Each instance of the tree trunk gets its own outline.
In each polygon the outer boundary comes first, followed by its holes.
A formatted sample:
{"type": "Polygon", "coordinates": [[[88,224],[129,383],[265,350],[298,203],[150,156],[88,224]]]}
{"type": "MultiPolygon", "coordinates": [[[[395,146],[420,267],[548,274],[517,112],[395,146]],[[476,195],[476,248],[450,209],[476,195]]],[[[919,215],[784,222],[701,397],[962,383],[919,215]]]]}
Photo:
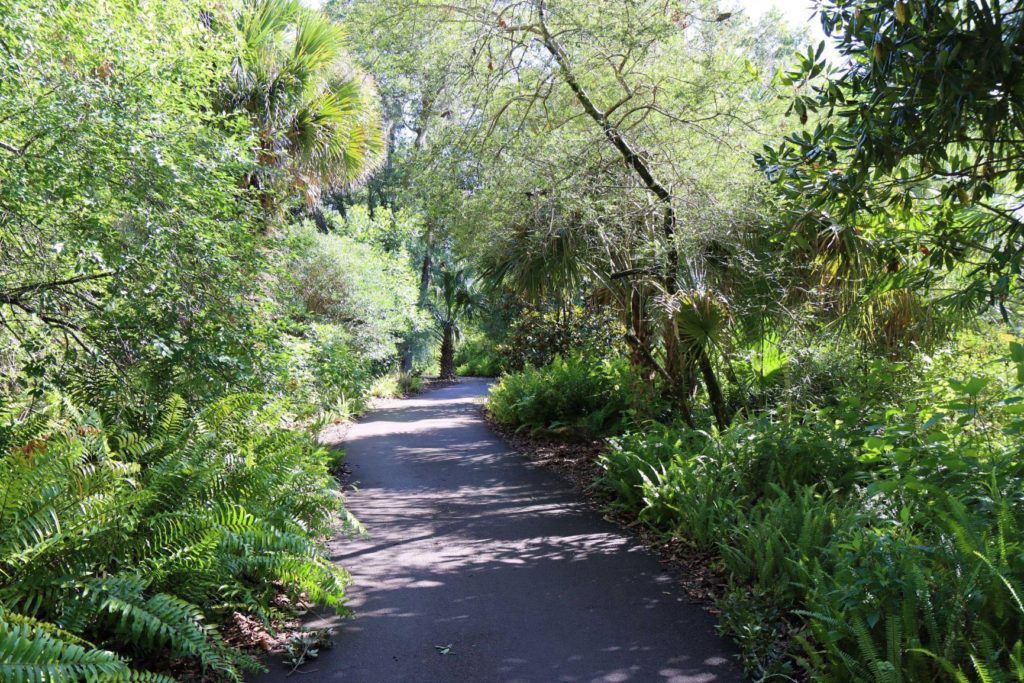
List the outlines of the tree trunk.
{"type": "Polygon", "coordinates": [[[662,377],[666,383],[669,395],[676,401],[676,405],[683,420],[689,427],[696,428],[690,410],[688,397],[675,380],[656,360],[645,345],[633,333],[627,333],[625,339],[640,364],[640,367],[645,367],[662,377]]]}
{"type": "Polygon", "coordinates": [[[719,382],[714,372],[709,356],[703,347],[698,347],[697,352],[698,363],[703,377],[717,425],[720,431],[726,430],[730,422],[727,408],[719,382]]]}
{"type": "Polygon", "coordinates": [[[454,363],[455,346],[454,341],[454,327],[450,324],[446,324],[443,329],[441,350],[440,355],[440,371],[439,375],[441,380],[454,380],[456,377],[454,363]]]}
{"type": "Polygon", "coordinates": [[[318,203],[314,206],[307,209],[308,213],[312,219],[318,231],[323,234],[326,234],[330,232],[330,227],[328,223],[327,218],[322,209],[322,205],[318,203]]]}
{"type": "Polygon", "coordinates": [[[546,23],[543,2],[538,7],[540,17],[539,26],[542,39],[546,49],[554,57],[567,84],[589,117],[599,125],[606,137],[621,155],[624,161],[640,178],[644,185],[663,205],[662,227],[668,242],[667,267],[664,276],[666,288],[670,295],[676,291],[675,278],[679,263],[679,256],[675,241],[676,214],[674,208],[672,195],[668,188],[656,177],[652,168],[646,159],[634,149],[632,144],[619,129],[611,121],[606,113],[597,107],[575,75],[567,55],[549,31],[546,23]]]}

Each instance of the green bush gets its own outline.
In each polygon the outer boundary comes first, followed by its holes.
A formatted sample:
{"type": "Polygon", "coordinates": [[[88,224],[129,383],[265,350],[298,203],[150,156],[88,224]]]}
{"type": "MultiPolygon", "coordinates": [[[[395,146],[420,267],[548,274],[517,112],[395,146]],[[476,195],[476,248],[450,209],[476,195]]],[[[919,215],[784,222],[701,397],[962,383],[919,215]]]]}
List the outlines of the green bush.
{"type": "Polygon", "coordinates": [[[424,386],[424,381],[422,377],[414,373],[394,372],[378,377],[374,382],[370,390],[370,395],[376,398],[399,398],[420,392],[424,386]]]}
{"type": "Polygon", "coordinates": [[[541,368],[527,367],[520,372],[504,376],[491,390],[487,408],[497,421],[513,427],[547,431],[569,437],[589,437],[619,431],[630,420],[650,413],[659,402],[650,396],[625,359],[597,360],[574,352],[565,358],[557,357],[548,365],[541,368]]]}
{"type": "Polygon", "coordinates": [[[473,330],[463,336],[455,355],[456,374],[460,376],[495,377],[502,373],[505,361],[499,353],[497,347],[486,335],[479,331],[473,330]]]}
{"type": "Polygon", "coordinates": [[[383,364],[396,357],[396,345],[418,322],[416,276],[404,251],[390,253],[372,245],[358,242],[351,238],[332,234],[320,234],[308,223],[292,227],[286,242],[289,262],[281,289],[300,319],[333,324],[342,328],[358,341],[360,356],[383,364]]]}
{"type": "Polygon", "coordinates": [[[949,372],[964,365],[935,363],[901,404],[864,403],[855,392],[831,409],[808,409],[784,419],[762,415],[741,421],[719,435],[654,424],[611,440],[601,459],[604,485],[617,497],[615,504],[633,511],[651,527],[717,553],[732,583],[722,604],[724,630],[739,639],[749,674],[792,674],[797,663],[816,681],[1021,680],[1024,621],[1024,441],[1024,346],[1012,344],[1009,365],[987,364],[983,373],[956,380],[949,372]]]}
{"type": "MultiPolygon", "coordinates": [[[[221,641],[218,625],[235,610],[270,622],[286,599],[307,598],[342,608],[346,575],[325,554],[322,542],[346,516],[328,469],[330,459],[300,427],[325,410],[348,414],[361,409],[374,374],[395,357],[395,342],[415,323],[416,277],[401,247],[319,235],[306,225],[288,231],[278,210],[326,182],[323,145],[337,143],[343,128],[319,116],[350,62],[333,48],[311,60],[296,57],[298,43],[246,50],[248,38],[337,36],[337,30],[285,3],[226,3],[204,7],[182,0],[156,2],[15,0],[0,8],[0,139],[7,141],[0,162],[0,576],[0,681],[169,680],[129,669],[169,670],[173,659],[187,658],[214,676],[237,679],[257,663],[221,641]],[[271,115],[243,91],[269,72],[282,87],[271,115]],[[309,112],[305,136],[278,134],[309,112]],[[243,30],[257,15],[270,33],[243,30]],[[273,155],[257,153],[273,138],[273,155]],[[270,70],[251,67],[256,54],[270,70]],[[286,32],[297,23],[310,31],[286,32]]],[[[353,98],[348,117],[373,138],[374,98],[353,98]]],[[[361,144],[345,148],[373,167],[372,141],[360,136],[361,144]]]]}
{"type": "Polygon", "coordinates": [[[625,509],[639,510],[645,506],[644,494],[664,476],[668,467],[675,459],[699,450],[704,437],[702,433],[690,430],[650,423],[639,430],[610,438],[606,449],[601,455],[599,460],[604,472],[603,482],[616,494],[616,505],[625,509]]]}
{"type": "Polygon", "coordinates": [[[372,372],[373,362],[356,351],[353,337],[340,326],[328,324],[315,324],[304,328],[305,335],[301,337],[288,335],[284,339],[284,346],[279,357],[280,365],[275,383],[282,395],[287,397],[301,416],[308,417],[318,414],[329,414],[337,418],[346,419],[363,411],[366,407],[375,379],[372,372]]]}
{"type": "Polygon", "coordinates": [[[552,363],[556,356],[567,356],[578,353],[597,359],[613,358],[624,351],[622,326],[610,311],[581,306],[569,306],[552,311],[530,310],[521,313],[511,322],[496,350],[502,358],[502,367],[508,370],[522,370],[528,366],[539,367],[552,363]]]}
{"type": "Polygon", "coordinates": [[[342,610],[347,574],[330,560],[320,539],[331,533],[346,514],[327,470],[328,455],[307,436],[281,427],[289,407],[254,395],[227,396],[190,416],[182,399],[172,399],[142,433],[107,424],[95,413],[78,412],[66,401],[54,401],[49,410],[26,420],[6,419],[0,434],[0,676],[5,681],[50,679],[46,668],[63,661],[67,679],[126,680],[131,661],[164,663],[177,658],[194,658],[202,668],[239,681],[239,670],[258,668],[258,663],[224,645],[214,624],[236,609],[268,620],[279,613],[276,597],[282,591],[293,601],[304,595],[342,610]]]}

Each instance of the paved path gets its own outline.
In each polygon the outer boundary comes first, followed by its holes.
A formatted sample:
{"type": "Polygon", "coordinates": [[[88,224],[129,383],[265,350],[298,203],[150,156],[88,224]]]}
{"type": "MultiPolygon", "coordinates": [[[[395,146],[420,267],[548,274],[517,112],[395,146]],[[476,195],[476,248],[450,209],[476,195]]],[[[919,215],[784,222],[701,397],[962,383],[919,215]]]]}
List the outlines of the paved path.
{"type": "Polygon", "coordinates": [[[369,540],[338,540],[332,544],[333,558],[352,572],[351,603],[357,618],[341,621],[335,647],[288,679],[278,661],[270,662],[271,672],[254,679],[260,683],[328,682],[383,683],[647,682],[700,683],[741,681],[730,645],[715,634],[713,618],[687,599],[652,556],[585,505],[567,485],[512,451],[487,428],[476,405],[487,390],[487,381],[467,378],[461,384],[435,389],[412,399],[387,402],[350,429],[345,446],[358,490],[349,497],[349,506],[370,532],[369,540]],[[452,645],[450,656],[438,655],[434,645],[452,645]]]}

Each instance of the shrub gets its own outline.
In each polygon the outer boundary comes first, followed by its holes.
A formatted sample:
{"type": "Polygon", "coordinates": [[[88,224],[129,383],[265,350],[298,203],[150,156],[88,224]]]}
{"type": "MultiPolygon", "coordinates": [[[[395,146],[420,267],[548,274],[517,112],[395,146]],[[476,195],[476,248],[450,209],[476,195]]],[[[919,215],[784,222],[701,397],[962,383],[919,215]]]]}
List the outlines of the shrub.
{"type": "Polygon", "coordinates": [[[497,350],[502,358],[502,367],[511,370],[522,370],[528,366],[541,367],[552,363],[557,355],[566,357],[574,353],[579,353],[595,359],[613,358],[623,352],[623,328],[610,311],[579,306],[571,306],[563,310],[545,311],[535,310],[525,311],[513,320],[497,350]]]}
{"type": "Polygon", "coordinates": [[[464,335],[455,356],[456,374],[460,376],[497,377],[504,369],[504,360],[499,354],[496,346],[486,335],[479,331],[473,330],[464,335]]]}
{"type": "Polygon", "coordinates": [[[902,680],[1021,680],[1024,624],[1024,451],[1020,437],[1024,432],[1024,346],[1011,345],[1009,374],[988,363],[983,373],[957,378],[949,375],[964,362],[955,356],[951,365],[936,362],[900,404],[865,402],[856,391],[830,409],[807,409],[787,417],[758,416],[740,421],[724,434],[694,432],[685,427],[653,425],[611,440],[601,459],[604,485],[616,495],[616,504],[635,512],[646,525],[717,553],[732,583],[722,603],[724,631],[739,639],[748,673],[755,676],[790,675],[798,662],[813,679],[825,681],[902,680]]]}
{"type": "Polygon", "coordinates": [[[310,417],[317,414],[329,414],[335,417],[345,419],[361,412],[365,409],[374,381],[372,370],[373,362],[357,352],[355,342],[349,333],[338,325],[315,324],[304,328],[304,336],[286,336],[279,360],[278,376],[275,383],[282,395],[288,397],[291,404],[302,417],[310,417]]]}
{"type": "Polygon", "coordinates": [[[653,486],[665,473],[667,468],[676,459],[699,450],[704,435],[700,432],[650,423],[636,431],[610,438],[606,449],[598,458],[605,473],[601,481],[615,493],[617,506],[629,510],[637,511],[645,506],[644,485],[653,486]]]}
{"type": "Polygon", "coordinates": [[[224,645],[213,623],[236,609],[267,620],[279,613],[275,598],[283,590],[293,601],[304,595],[343,610],[346,573],[329,560],[321,541],[344,517],[344,509],[327,471],[328,455],[307,436],[281,427],[289,406],[254,395],[236,395],[217,401],[190,417],[182,399],[171,399],[144,433],[105,424],[97,414],[77,412],[67,401],[55,401],[47,412],[24,421],[8,420],[2,428],[0,470],[0,668],[4,680],[49,680],[46,668],[61,660],[75,675],[127,680],[128,665],[133,660],[165,662],[170,658],[194,658],[205,669],[239,680],[239,669],[259,668],[257,663],[224,645]]]}
{"type": "Polygon", "coordinates": [[[625,359],[596,360],[575,352],[565,358],[556,357],[553,362],[542,368],[527,367],[523,371],[504,376],[491,390],[487,408],[496,421],[519,428],[547,431],[569,437],[590,437],[619,431],[630,420],[656,409],[657,400],[650,396],[625,359]]]}
{"type": "Polygon", "coordinates": [[[370,395],[376,398],[399,398],[422,391],[424,384],[422,377],[412,373],[394,372],[378,377],[374,382],[370,390],[370,395]]]}
{"type": "Polygon", "coordinates": [[[728,432],[719,436],[717,449],[723,457],[733,461],[740,478],[740,490],[757,500],[774,497],[780,493],[795,492],[807,486],[821,485],[827,489],[835,488],[850,489],[862,468],[853,451],[858,436],[830,411],[814,411],[808,410],[797,419],[779,420],[762,415],[734,425],[728,432]]]}
{"type": "Polygon", "coordinates": [[[735,517],[730,523],[726,536],[719,541],[718,549],[732,578],[763,596],[769,597],[772,604],[790,609],[802,603],[811,584],[810,577],[812,571],[832,571],[831,563],[825,554],[837,533],[850,527],[853,520],[852,514],[842,498],[810,486],[802,487],[791,493],[773,484],[777,495],[749,508],[737,507],[735,517]]]}
{"type": "Polygon", "coordinates": [[[293,251],[283,289],[292,300],[301,317],[340,326],[359,341],[360,355],[374,361],[385,362],[395,357],[397,342],[417,324],[416,302],[418,294],[415,275],[404,252],[389,253],[346,237],[330,234],[319,234],[307,223],[293,228],[288,245],[293,251]]]}

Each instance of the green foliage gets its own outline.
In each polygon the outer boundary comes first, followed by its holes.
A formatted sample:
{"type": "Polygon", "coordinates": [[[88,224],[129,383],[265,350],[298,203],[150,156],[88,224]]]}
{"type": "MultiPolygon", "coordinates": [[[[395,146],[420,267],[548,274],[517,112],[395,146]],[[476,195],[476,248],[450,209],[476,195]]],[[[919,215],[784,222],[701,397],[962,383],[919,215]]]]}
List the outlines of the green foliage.
{"type": "Polygon", "coordinates": [[[503,358],[499,353],[498,345],[484,332],[475,328],[465,333],[455,355],[456,374],[460,376],[472,376],[495,377],[502,373],[505,367],[503,358]]]}
{"type": "Polygon", "coordinates": [[[258,191],[264,209],[271,209],[292,193],[301,193],[312,206],[317,203],[323,186],[333,187],[358,181],[377,168],[383,159],[384,143],[373,83],[361,77],[344,52],[345,29],[322,13],[302,6],[297,0],[248,0],[237,15],[237,32],[242,41],[219,97],[222,110],[246,113],[256,136],[254,151],[259,165],[246,177],[246,185],[258,191]]]}
{"type": "Polygon", "coordinates": [[[57,627],[26,622],[32,621],[17,617],[9,622],[11,616],[0,611],[0,673],[5,681],[16,683],[40,683],[44,681],[128,681],[131,673],[124,661],[110,652],[95,649],[74,638],[61,639],[57,627]]]}
{"type": "Polygon", "coordinates": [[[0,391],[23,398],[41,393],[84,368],[105,367],[161,401],[170,393],[217,395],[236,383],[248,381],[264,338],[254,305],[245,299],[254,272],[264,266],[252,234],[252,208],[237,186],[249,165],[241,140],[246,128],[231,115],[215,115],[209,106],[210,84],[230,67],[230,36],[210,33],[200,20],[200,9],[188,3],[6,1],[0,5],[0,39],[5,47],[0,66],[0,141],[17,149],[0,149],[0,324],[5,352],[0,368],[0,391]]]}
{"type": "Polygon", "coordinates": [[[378,207],[371,213],[364,205],[347,206],[344,218],[333,212],[328,214],[331,231],[360,243],[371,245],[387,253],[398,253],[412,249],[416,240],[424,230],[422,214],[405,209],[394,211],[386,207],[378,207]]]}
{"type": "Polygon", "coordinates": [[[783,75],[782,83],[799,86],[790,108],[806,126],[777,145],[767,146],[758,160],[783,195],[793,202],[787,231],[806,246],[828,233],[843,235],[881,270],[882,291],[904,287],[932,289],[945,271],[954,273],[944,284],[953,288],[953,300],[972,310],[984,305],[997,306],[1005,316],[1013,308],[1021,271],[1022,246],[1017,211],[1020,206],[1022,142],[1017,134],[1024,96],[1006,75],[1019,71],[1021,57],[1012,49],[1023,25],[1016,3],[955,3],[926,0],[830,1],[819,3],[819,20],[843,63],[840,69],[829,68],[822,46],[798,56],[798,64],[783,75]]]}
{"type": "Polygon", "coordinates": [[[529,365],[539,367],[550,363],[556,355],[566,356],[575,351],[596,358],[608,357],[622,350],[622,328],[607,310],[594,311],[580,306],[570,306],[564,310],[548,311],[528,310],[515,317],[498,349],[507,368],[517,370],[529,365]]]}
{"type": "Polygon", "coordinates": [[[377,378],[370,389],[370,395],[376,398],[402,398],[422,391],[424,387],[424,381],[422,377],[413,373],[395,372],[377,378]]]}
{"type": "MultiPolygon", "coordinates": [[[[307,436],[280,427],[287,407],[250,394],[226,397],[191,417],[180,399],[172,399],[143,434],[107,426],[96,413],[80,414],[66,401],[53,402],[44,419],[4,422],[4,449],[0,457],[0,623],[0,647],[10,647],[12,661],[43,667],[65,663],[69,672],[128,677],[127,660],[156,661],[180,657],[195,658],[204,669],[238,678],[238,669],[257,665],[224,645],[210,621],[237,609],[269,618],[276,613],[275,599],[281,590],[295,599],[302,594],[342,609],[347,575],[329,560],[318,540],[342,520],[341,499],[330,483],[326,454],[307,436]],[[119,655],[93,649],[91,642],[119,655]]],[[[11,671],[25,680],[42,680],[29,667],[11,671]]]]}
{"type": "Polygon", "coordinates": [[[874,396],[866,413],[863,393],[852,392],[829,409],[805,409],[793,416],[748,418],[720,435],[652,424],[612,440],[601,458],[605,486],[616,495],[616,505],[632,511],[651,527],[715,552],[733,583],[721,605],[725,630],[739,639],[749,673],[791,675],[797,663],[816,679],[829,681],[974,679],[1018,681],[1024,610],[1020,610],[1024,539],[1024,458],[1020,446],[1024,353],[1016,342],[1001,363],[966,362],[960,353],[937,357],[901,397],[874,396]],[[961,366],[978,373],[957,380],[961,366]]]}
{"type": "Polygon", "coordinates": [[[299,414],[305,417],[321,414],[330,414],[337,418],[346,419],[363,411],[374,379],[370,361],[358,354],[352,336],[341,327],[327,324],[315,324],[303,329],[304,337],[289,336],[284,338],[284,347],[280,353],[280,365],[276,382],[280,392],[289,397],[299,414]]]}
{"type": "Polygon", "coordinates": [[[538,369],[527,366],[523,371],[504,376],[491,390],[487,408],[497,421],[514,427],[553,432],[571,438],[584,438],[620,431],[630,420],[649,415],[658,408],[659,400],[648,393],[625,359],[599,360],[579,354],[573,354],[565,358],[556,357],[551,364],[538,369]]]}
{"type": "Polygon", "coordinates": [[[328,471],[330,459],[303,430],[317,413],[361,410],[374,375],[395,357],[395,343],[408,327],[416,289],[404,254],[342,238],[343,245],[301,230],[280,232],[272,218],[300,192],[312,200],[322,187],[355,182],[380,162],[382,143],[373,83],[353,69],[342,49],[340,27],[294,2],[234,0],[206,8],[187,2],[0,0],[0,390],[0,680],[169,680],[154,674],[185,658],[210,674],[237,680],[258,663],[221,642],[218,625],[235,610],[269,621],[280,614],[277,597],[305,597],[342,609],[347,575],[328,559],[321,542],[347,517],[328,471]],[[318,310],[305,307],[319,277],[329,300],[318,310]]]}
{"type": "Polygon", "coordinates": [[[294,228],[287,243],[290,257],[284,284],[285,293],[294,301],[299,317],[336,325],[359,340],[360,355],[370,361],[381,362],[393,358],[396,353],[396,344],[416,323],[416,279],[404,252],[388,253],[377,247],[344,236],[317,233],[311,225],[303,224],[294,228]]]}
{"type": "Polygon", "coordinates": [[[441,379],[455,379],[455,346],[462,333],[462,324],[477,313],[483,305],[483,300],[469,271],[464,268],[453,269],[443,268],[435,275],[428,309],[434,321],[434,332],[441,343],[439,363],[439,375],[441,379]]]}

